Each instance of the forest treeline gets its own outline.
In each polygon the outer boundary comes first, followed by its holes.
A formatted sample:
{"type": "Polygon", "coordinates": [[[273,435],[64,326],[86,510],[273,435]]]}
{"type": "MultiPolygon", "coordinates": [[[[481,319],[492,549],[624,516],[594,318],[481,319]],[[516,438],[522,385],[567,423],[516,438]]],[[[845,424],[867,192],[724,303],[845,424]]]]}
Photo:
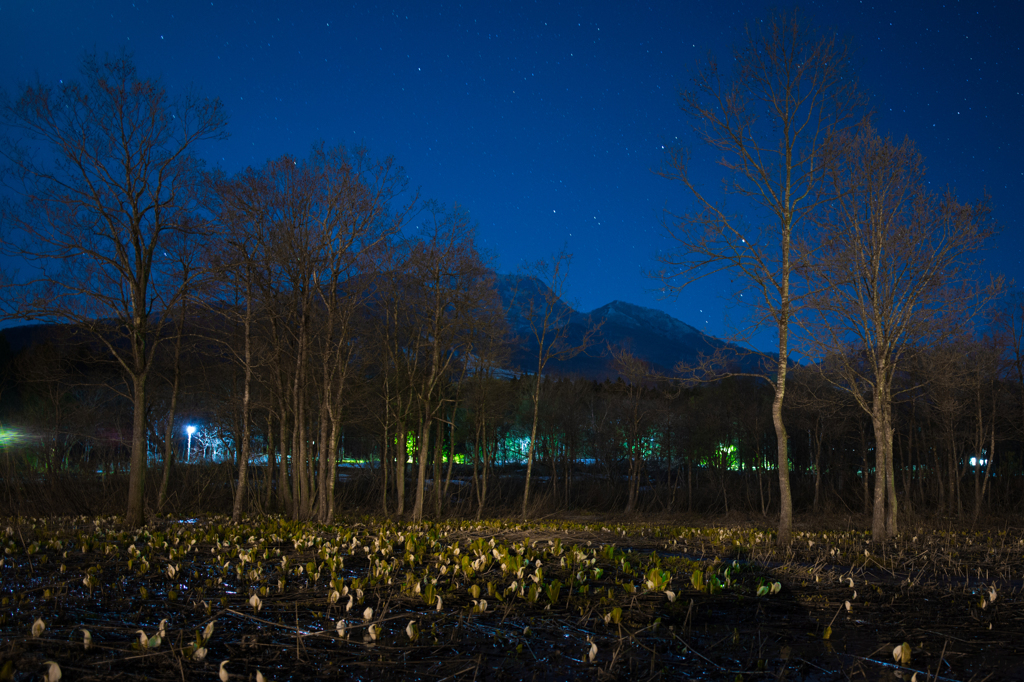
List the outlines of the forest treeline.
{"type": "MultiPolygon", "coordinates": [[[[301,359],[299,322],[291,298],[276,312],[263,308],[251,318],[252,375],[249,385],[249,448],[243,456],[245,366],[238,354],[245,321],[240,310],[208,310],[188,316],[181,339],[172,336],[157,355],[147,411],[148,469],[147,504],[152,510],[188,514],[204,508],[227,510],[239,498],[246,512],[281,512],[303,518],[330,518],[337,508],[394,515],[409,511],[416,498],[418,463],[425,462],[424,500],[426,515],[511,513],[521,503],[532,418],[532,376],[503,371],[502,356],[465,352],[479,338],[477,325],[466,325],[460,347],[438,346],[451,361],[436,383],[433,418],[427,423],[417,396],[429,391],[431,347],[419,346],[415,327],[388,327],[386,314],[368,295],[349,319],[345,385],[334,363],[338,337],[321,314],[311,315],[301,359]],[[384,346],[393,332],[401,362],[384,346]]],[[[638,513],[741,512],[773,519],[778,507],[770,390],[761,379],[735,376],[695,387],[647,374],[641,360],[624,351],[610,359],[621,378],[603,381],[571,376],[543,377],[537,427],[533,515],[578,508],[619,513],[631,504],[638,513]]],[[[894,415],[896,487],[906,514],[968,520],[1017,508],[1024,484],[1022,364],[997,335],[979,341],[964,339],[920,350],[896,384],[903,393],[894,415]]],[[[3,400],[5,513],[58,510],[85,514],[121,509],[128,470],[132,409],[120,371],[95,341],[68,328],[49,328],[19,354],[7,353],[3,400]]],[[[791,372],[786,417],[797,511],[844,515],[871,512],[875,454],[871,420],[816,367],[798,367],[791,372]]],[[[392,300],[422,311],[420,295],[406,290],[392,300]]],[[[424,286],[421,279],[407,278],[405,286],[424,286]]],[[[178,331],[173,318],[166,333],[178,331]]]]}
{"type": "Polygon", "coordinates": [[[842,40],[783,11],[750,28],[728,71],[709,57],[679,99],[696,141],[712,150],[725,182],[710,194],[686,146],[669,149],[661,174],[686,190],[691,201],[662,225],[676,248],[660,251],[659,286],[668,295],[713,272],[730,271],[746,296],[752,326],[772,330],[779,348],[743,371],[724,350],[701,365],[655,370],[626,346],[603,347],[598,327],[570,333],[573,310],[563,303],[571,255],[562,252],[534,265],[504,297],[465,212],[420,197],[397,162],[357,147],[315,145],[306,156],[285,155],[230,176],[205,166],[199,153],[228,134],[223,103],[190,91],[172,98],[158,80],[140,78],[129,54],[84,57],[81,80],[28,84],[2,97],[0,248],[20,269],[3,276],[3,315],[54,325],[6,362],[3,503],[12,514],[32,508],[92,511],[112,495],[134,526],[152,512],[229,506],[234,520],[255,509],[328,522],[341,504],[421,520],[428,514],[518,512],[524,516],[580,506],[628,512],[743,509],[778,518],[778,542],[791,542],[793,509],[870,512],[875,541],[899,534],[899,514],[908,510],[967,518],[1011,504],[1019,487],[1024,384],[1020,300],[1000,301],[1002,278],[985,281],[978,254],[997,232],[987,199],[962,203],[952,189],[933,190],[914,144],[877,133],[842,40]],[[552,374],[555,360],[606,351],[620,380],[602,383],[552,374]],[[220,451],[219,460],[193,464],[192,439],[220,451]],[[800,366],[788,360],[795,351],[810,361],[800,366]]]}

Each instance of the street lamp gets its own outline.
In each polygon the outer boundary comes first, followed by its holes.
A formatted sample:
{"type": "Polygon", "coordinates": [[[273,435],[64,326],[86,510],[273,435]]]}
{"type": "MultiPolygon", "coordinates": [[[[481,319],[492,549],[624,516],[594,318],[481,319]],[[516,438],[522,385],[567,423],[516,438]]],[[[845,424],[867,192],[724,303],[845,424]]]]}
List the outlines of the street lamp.
{"type": "Polygon", "coordinates": [[[196,427],[192,425],[188,425],[186,428],[188,439],[187,449],[186,462],[190,462],[191,443],[192,435],[196,432],[196,427]]]}

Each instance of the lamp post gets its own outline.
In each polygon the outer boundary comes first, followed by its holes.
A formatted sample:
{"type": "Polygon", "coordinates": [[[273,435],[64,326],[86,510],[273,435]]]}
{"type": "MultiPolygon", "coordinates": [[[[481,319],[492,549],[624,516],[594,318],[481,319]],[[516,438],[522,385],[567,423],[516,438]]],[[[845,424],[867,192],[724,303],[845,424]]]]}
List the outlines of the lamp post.
{"type": "Polygon", "coordinates": [[[190,464],[191,443],[192,435],[196,432],[196,427],[192,425],[187,425],[186,430],[188,436],[187,447],[186,462],[190,464]]]}

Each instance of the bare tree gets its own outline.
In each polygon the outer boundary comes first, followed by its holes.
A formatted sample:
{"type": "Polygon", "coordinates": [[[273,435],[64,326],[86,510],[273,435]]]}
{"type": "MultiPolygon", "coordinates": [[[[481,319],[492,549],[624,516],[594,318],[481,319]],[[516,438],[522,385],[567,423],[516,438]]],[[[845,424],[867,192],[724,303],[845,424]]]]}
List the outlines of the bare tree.
{"type": "Polygon", "coordinates": [[[793,376],[794,384],[790,389],[790,399],[786,405],[792,415],[791,420],[801,429],[807,431],[810,437],[811,461],[814,471],[814,491],[812,510],[816,514],[821,511],[821,490],[824,469],[830,464],[823,460],[823,445],[826,439],[835,437],[849,428],[850,410],[856,410],[847,394],[837,389],[834,383],[823,378],[821,370],[828,371],[827,366],[811,369],[798,367],[793,376]]]}
{"type": "Polygon", "coordinates": [[[134,413],[126,521],[134,526],[143,523],[146,461],[146,388],[159,335],[151,322],[155,309],[174,307],[184,284],[164,270],[164,245],[173,234],[200,224],[190,218],[202,204],[202,164],[195,155],[196,146],[204,140],[224,139],[226,118],[220,101],[189,94],[171,101],[159,81],[140,79],[129,53],[110,57],[85,56],[81,81],[64,82],[56,88],[39,83],[22,87],[15,100],[4,95],[0,108],[7,132],[1,150],[9,171],[8,184],[19,200],[4,203],[3,220],[14,233],[3,240],[6,252],[29,262],[20,279],[13,283],[18,295],[4,302],[9,314],[33,319],[70,322],[91,329],[118,362],[128,378],[134,413]]]}
{"type": "MultiPolygon", "coordinates": [[[[457,207],[450,211],[432,203],[427,206],[427,218],[420,227],[421,235],[405,264],[404,280],[409,287],[403,291],[405,312],[399,312],[407,332],[405,352],[400,354],[399,361],[407,365],[406,373],[411,379],[419,421],[417,482],[412,521],[422,521],[431,431],[447,402],[445,389],[473,351],[481,329],[497,326],[501,311],[493,285],[475,244],[475,233],[467,215],[457,207]]],[[[441,485],[436,478],[432,485],[441,485]]]]}
{"type": "Polygon", "coordinates": [[[333,515],[333,489],[342,422],[342,408],[353,355],[353,318],[362,301],[360,277],[367,255],[396,233],[412,203],[393,211],[393,200],[405,187],[404,175],[391,157],[374,161],[364,149],[328,148],[317,144],[306,160],[285,156],[257,169],[248,169],[219,187],[225,236],[218,258],[231,292],[227,306],[217,302],[222,315],[237,323],[244,335],[241,349],[232,339],[225,345],[244,371],[241,449],[234,513],[237,520],[245,494],[253,372],[254,314],[285,322],[276,326],[275,343],[294,349],[291,404],[284,410],[294,418],[294,507],[291,513],[306,518],[314,511],[323,523],[333,515]],[[306,437],[306,424],[319,421],[315,440],[306,437]]]}
{"type": "MultiPolygon", "coordinates": [[[[175,419],[181,383],[181,365],[182,347],[190,301],[186,288],[179,299],[173,336],[174,340],[171,365],[170,396],[163,437],[163,470],[157,500],[157,511],[162,512],[166,502],[171,473],[174,462],[174,441],[175,419]]],[[[191,282],[197,251],[194,245],[187,240],[177,246],[175,252],[182,270],[182,278],[185,283],[191,282]]]]}
{"type": "Polygon", "coordinates": [[[574,311],[561,300],[566,292],[568,269],[572,259],[571,254],[563,250],[553,256],[550,261],[539,261],[525,269],[532,276],[526,281],[539,286],[533,291],[517,290],[512,296],[523,319],[515,326],[528,330],[523,335],[536,345],[537,361],[531,394],[532,414],[531,432],[527,454],[527,467],[522,506],[522,517],[527,516],[533,464],[535,452],[542,380],[545,369],[552,359],[567,360],[576,356],[588,349],[600,326],[589,326],[578,343],[571,341],[569,324],[574,311]]]}
{"type": "Polygon", "coordinates": [[[683,147],[672,151],[662,176],[681,182],[696,201],[697,210],[666,221],[666,230],[679,244],[679,250],[659,257],[663,267],[657,274],[667,294],[676,294],[686,285],[715,272],[730,270],[744,279],[755,295],[744,299],[756,308],[755,324],[768,324],[779,333],[774,375],[765,377],[776,390],[772,411],[778,446],[778,466],[781,506],[778,533],[779,544],[790,543],[792,523],[787,437],[782,414],[789,350],[789,326],[800,304],[794,288],[793,242],[819,204],[831,198],[822,184],[820,145],[859,117],[863,104],[850,70],[846,46],[832,32],[820,35],[805,25],[799,15],[782,13],[747,29],[747,42],[735,55],[735,70],[731,77],[723,75],[712,57],[693,79],[693,89],[683,93],[681,106],[701,143],[722,154],[718,162],[725,171],[724,189],[749,203],[750,214],[739,215],[728,212],[715,194],[704,189],[693,172],[689,154],[683,147]]]}
{"type": "Polygon", "coordinates": [[[641,475],[644,463],[646,444],[649,439],[652,426],[654,405],[647,395],[649,388],[647,384],[652,381],[654,374],[648,362],[637,356],[627,347],[609,348],[613,365],[625,382],[616,386],[621,396],[621,414],[620,421],[625,442],[629,467],[628,474],[626,515],[636,511],[638,502],[641,475]]]}
{"type": "Polygon", "coordinates": [[[937,196],[926,188],[922,159],[908,140],[898,145],[866,126],[848,143],[838,139],[837,163],[829,164],[827,176],[838,199],[822,208],[820,233],[801,250],[811,284],[814,317],[808,317],[809,338],[817,354],[833,367],[860,408],[870,416],[874,428],[876,465],[872,534],[876,542],[898,534],[897,505],[893,460],[893,428],[894,376],[905,356],[923,343],[951,334],[955,327],[966,329],[984,301],[1001,287],[999,279],[986,289],[973,283],[973,257],[995,232],[986,201],[963,205],[949,190],[937,196]]]}

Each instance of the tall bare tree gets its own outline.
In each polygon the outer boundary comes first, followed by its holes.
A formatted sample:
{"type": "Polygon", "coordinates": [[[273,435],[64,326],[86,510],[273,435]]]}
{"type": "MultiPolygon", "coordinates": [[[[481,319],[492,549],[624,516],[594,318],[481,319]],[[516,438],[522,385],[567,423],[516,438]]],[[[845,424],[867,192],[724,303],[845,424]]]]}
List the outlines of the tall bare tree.
{"type": "Polygon", "coordinates": [[[333,483],[342,424],[341,411],[353,352],[353,317],[362,299],[359,277],[368,253],[378,248],[399,230],[414,200],[400,208],[392,203],[405,187],[404,175],[391,157],[375,161],[364,149],[329,148],[316,144],[306,160],[285,156],[257,169],[250,168],[219,187],[225,236],[218,259],[233,292],[233,305],[218,307],[230,319],[234,319],[243,331],[242,348],[228,347],[244,371],[241,457],[234,515],[239,516],[246,485],[250,396],[254,369],[253,344],[254,310],[281,321],[275,340],[295,350],[290,411],[295,426],[292,432],[297,457],[293,471],[295,514],[308,518],[315,502],[318,519],[326,522],[333,513],[333,483]],[[315,440],[305,436],[306,422],[318,423],[315,440]]]}
{"type": "Polygon", "coordinates": [[[849,143],[837,139],[837,162],[828,164],[826,175],[837,199],[821,209],[821,229],[801,252],[811,283],[810,301],[816,314],[808,318],[812,348],[835,370],[859,407],[871,417],[875,436],[876,472],[872,529],[873,540],[881,541],[898,534],[897,505],[893,459],[893,427],[894,377],[906,355],[925,343],[967,328],[984,301],[1001,287],[998,279],[986,288],[974,283],[973,258],[995,232],[986,201],[967,204],[959,202],[950,190],[937,194],[927,190],[922,159],[908,139],[900,144],[881,138],[866,125],[849,143]]]}
{"type": "Polygon", "coordinates": [[[408,287],[400,293],[404,298],[404,310],[399,312],[399,324],[406,329],[406,345],[398,360],[408,366],[405,372],[410,379],[419,420],[417,481],[413,513],[413,521],[422,521],[431,431],[450,398],[445,393],[454,372],[459,373],[471,355],[483,330],[500,325],[501,309],[492,279],[475,244],[475,231],[466,214],[457,207],[449,211],[432,202],[426,206],[426,218],[419,227],[420,237],[410,251],[402,278],[408,287]]]}
{"type": "Polygon", "coordinates": [[[721,155],[718,161],[725,173],[724,190],[747,202],[748,214],[731,213],[717,192],[704,189],[685,148],[673,149],[662,175],[681,183],[696,202],[696,210],[666,220],[666,229],[680,248],[659,258],[663,267],[658,273],[667,293],[678,293],[684,286],[710,274],[729,269],[747,283],[754,296],[743,299],[755,307],[755,323],[777,329],[778,347],[774,374],[766,377],[776,391],[772,409],[778,449],[778,469],[781,505],[778,532],[779,544],[790,543],[792,519],[787,437],[782,412],[786,384],[790,323],[801,302],[795,294],[793,243],[818,205],[831,198],[822,182],[821,144],[841,132],[861,115],[863,102],[850,69],[846,45],[831,32],[817,34],[797,13],[780,13],[747,28],[745,45],[735,52],[733,74],[723,74],[713,57],[693,76],[693,88],[682,93],[681,105],[699,142],[721,155]]]}
{"type": "MultiPolygon", "coordinates": [[[[518,314],[522,319],[516,321],[527,341],[536,345],[536,366],[530,394],[532,409],[531,431],[527,454],[527,466],[522,505],[522,517],[527,517],[538,426],[541,389],[545,368],[552,359],[566,360],[577,356],[588,348],[599,330],[599,326],[589,326],[578,343],[571,339],[569,326],[574,310],[563,301],[567,288],[568,271],[573,255],[562,249],[548,261],[539,261],[527,267],[525,271],[531,277],[524,282],[533,285],[538,285],[527,290],[519,289],[512,296],[518,314]]],[[[525,280],[520,279],[521,286],[525,280]]]]}
{"type": "Polygon", "coordinates": [[[144,522],[144,491],[147,462],[146,421],[146,391],[159,334],[151,321],[156,310],[175,306],[184,283],[172,274],[163,251],[170,235],[200,225],[191,218],[203,202],[203,168],[195,149],[202,141],[225,138],[226,117],[220,100],[200,97],[190,92],[172,101],[159,81],[139,78],[130,53],[102,58],[90,54],[83,59],[82,79],[51,86],[38,83],[22,87],[15,98],[4,95],[0,105],[5,131],[0,150],[8,169],[7,184],[17,198],[3,205],[3,223],[14,232],[3,239],[5,252],[26,260],[28,264],[14,284],[18,296],[4,301],[9,313],[33,319],[70,322],[91,329],[127,375],[134,413],[126,521],[136,526],[144,522]]]}

